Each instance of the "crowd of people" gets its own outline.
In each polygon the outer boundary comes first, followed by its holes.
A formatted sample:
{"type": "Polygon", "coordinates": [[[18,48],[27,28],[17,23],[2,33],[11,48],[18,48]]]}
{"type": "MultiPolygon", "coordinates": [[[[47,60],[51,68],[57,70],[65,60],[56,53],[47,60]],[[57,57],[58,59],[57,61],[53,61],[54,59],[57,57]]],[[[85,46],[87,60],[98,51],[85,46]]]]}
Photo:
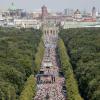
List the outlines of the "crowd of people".
{"type": "Polygon", "coordinates": [[[65,80],[64,77],[60,77],[59,74],[59,67],[57,61],[56,53],[56,49],[55,47],[57,46],[52,46],[53,44],[52,45],[51,43],[51,47],[47,47],[46,46],[45,51],[42,63],[41,62],[41,67],[40,71],[43,71],[43,73],[38,76],[39,80],[37,80],[41,82],[38,82],[42,84],[37,84],[37,92],[35,97],[34,100],[66,100],[65,97],[65,95],[63,93],[63,88],[62,88],[64,84],[65,80]],[[44,64],[45,63],[48,65],[43,66],[44,64]]]}

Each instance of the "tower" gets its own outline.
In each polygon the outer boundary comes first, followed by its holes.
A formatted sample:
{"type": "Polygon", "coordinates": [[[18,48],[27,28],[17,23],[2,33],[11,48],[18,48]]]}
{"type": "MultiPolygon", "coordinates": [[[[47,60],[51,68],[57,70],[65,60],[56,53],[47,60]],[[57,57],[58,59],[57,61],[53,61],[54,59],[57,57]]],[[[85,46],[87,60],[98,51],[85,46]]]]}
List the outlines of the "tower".
{"type": "Polygon", "coordinates": [[[16,12],[16,8],[14,3],[13,1],[10,5],[9,9],[8,9],[10,17],[14,17],[13,18],[17,15],[16,12]]]}
{"type": "Polygon", "coordinates": [[[96,18],[96,8],[94,6],[92,9],[92,18],[96,18]]]}
{"type": "Polygon", "coordinates": [[[41,10],[42,8],[42,18],[44,19],[48,14],[47,8],[44,4],[44,6],[42,6],[41,10]]]}
{"type": "Polygon", "coordinates": [[[13,10],[12,11],[16,10],[16,8],[14,2],[12,2],[9,8],[9,10],[13,10]]]}

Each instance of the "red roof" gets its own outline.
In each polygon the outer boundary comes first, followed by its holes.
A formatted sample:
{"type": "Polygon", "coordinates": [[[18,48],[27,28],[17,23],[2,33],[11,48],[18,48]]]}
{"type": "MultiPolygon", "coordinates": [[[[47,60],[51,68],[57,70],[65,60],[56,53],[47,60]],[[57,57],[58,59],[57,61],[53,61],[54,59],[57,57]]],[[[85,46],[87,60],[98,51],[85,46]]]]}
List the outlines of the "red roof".
{"type": "Polygon", "coordinates": [[[96,19],[94,18],[85,18],[84,17],[83,22],[96,22],[96,19]]]}

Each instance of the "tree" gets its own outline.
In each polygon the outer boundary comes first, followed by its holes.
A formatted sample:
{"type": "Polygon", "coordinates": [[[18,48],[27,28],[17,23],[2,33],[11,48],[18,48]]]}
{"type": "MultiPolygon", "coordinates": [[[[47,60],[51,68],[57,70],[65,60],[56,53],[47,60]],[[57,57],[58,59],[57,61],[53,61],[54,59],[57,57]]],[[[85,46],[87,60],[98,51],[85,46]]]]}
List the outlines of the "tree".
{"type": "Polygon", "coordinates": [[[79,93],[78,86],[78,85],[75,78],[72,67],[70,63],[70,59],[67,53],[66,54],[66,49],[64,43],[62,39],[59,39],[58,42],[58,54],[60,58],[61,66],[61,68],[64,73],[65,81],[66,81],[67,95],[67,99],[70,100],[83,100],[79,93]]]}

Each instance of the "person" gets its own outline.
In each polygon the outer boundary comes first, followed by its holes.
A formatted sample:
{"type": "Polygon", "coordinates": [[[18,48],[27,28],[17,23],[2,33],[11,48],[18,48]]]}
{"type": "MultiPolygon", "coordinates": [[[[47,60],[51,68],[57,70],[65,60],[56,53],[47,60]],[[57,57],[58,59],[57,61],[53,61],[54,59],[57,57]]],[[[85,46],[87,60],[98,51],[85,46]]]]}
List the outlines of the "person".
{"type": "Polygon", "coordinates": [[[47,92],[46,99],[46,100],[50,100],[48,99],[50,98],[48,93],[47,92]]]}

